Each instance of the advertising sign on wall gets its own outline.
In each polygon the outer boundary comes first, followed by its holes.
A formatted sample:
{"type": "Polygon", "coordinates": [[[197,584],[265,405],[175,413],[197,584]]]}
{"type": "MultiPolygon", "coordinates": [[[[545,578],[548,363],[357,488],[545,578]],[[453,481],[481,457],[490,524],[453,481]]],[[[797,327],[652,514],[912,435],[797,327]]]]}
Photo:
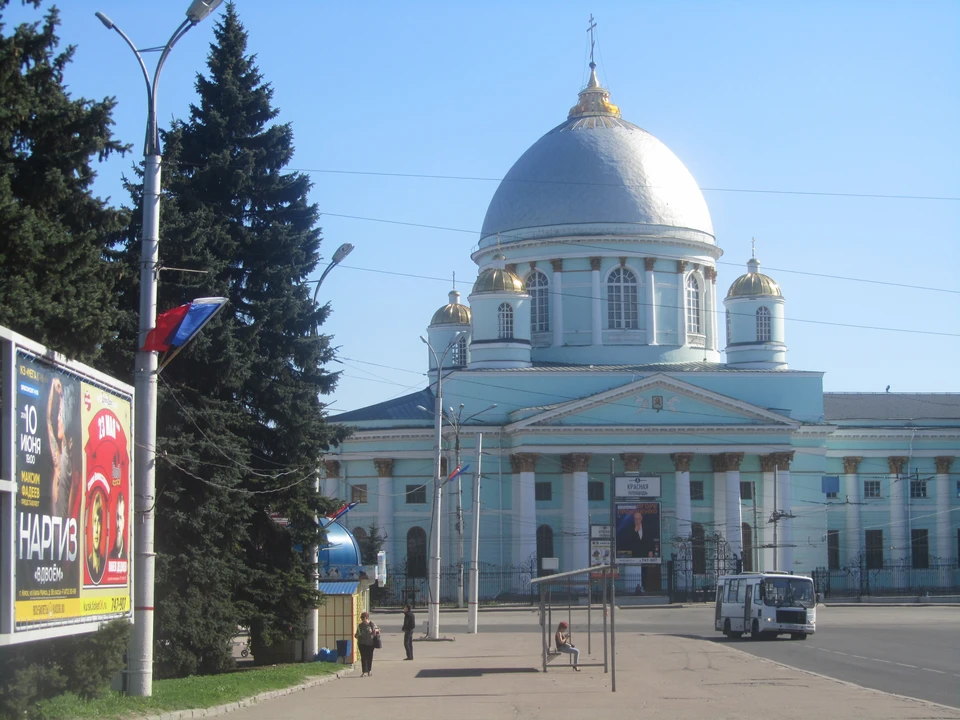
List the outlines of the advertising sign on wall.
{"type": "Polygon", "coordinates": [[[39,355],[17,348],[15,369],[16,409],[15,477],[19,485],[16,500],[14,619],[14,631],[20,631],[128,617],[131,613],[131,538],[132,396],[82,376],[39,355]]]}
{"type": "MultiPolygon", "coordinates": [[[[600,566],[611,566],[611,557],[610,526],[592,524],[590,527],[590,535],[589,539],[590,547],[590,567],[600,566]]],[[[591,572],[591,579],[601,579],[602,571],[591,572]]],[[[613,576],[618,577],[618,571],[614,565],[613,572],[613,576]]]]}
{"type": "Polygon", "coordinates": [[[652,565],[661,563],[661,525],[660,502],[636,501],[624,501],[619,499],[615,502],[616,542],[616,563],[623,565],[652,565]]]}

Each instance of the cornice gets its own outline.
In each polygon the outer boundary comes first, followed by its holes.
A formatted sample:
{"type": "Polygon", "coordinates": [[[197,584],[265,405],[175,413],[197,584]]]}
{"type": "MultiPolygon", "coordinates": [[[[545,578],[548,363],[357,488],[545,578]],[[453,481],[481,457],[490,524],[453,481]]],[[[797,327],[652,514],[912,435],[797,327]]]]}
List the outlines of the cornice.
{"type": "Polygon", "coordinates": [[[609,434],[620,435],[629,434],[633,435],[694,434],[698,435],[713,434],[739,434],[792,433],[790,426],[778,425],[717,425],[713,426],[669,425],[646,426],[634,425],[586,426],[572,426],[546,425],[544,426],[527,426],[511,430],[509,427],[504,428],[504,434],[513,437],[528,434],[545,435],[554,434],[561,435],[582,434],[586,435],[609,434]]]}
{"type": "MultiPolygon", "coordinates": [[[[598,234],[594,235],[555,236],[522,240],[514,240],[499,249],[500,251],[509,248],[512,260],[518,263],[546,259],[541,257],[530,257],[516,254],[516,250],[528,250],[551,246],[561,246],[576,247],[582,244],[588,246],[589,253],[573,252],[566,254],[551,253],[552,258],[577,259],[588,256],[617,257],[623,253],[612,250],[599,251],[594,247],[597,243],[668,245],[696,251],[695,254],[718,259],[722,256],[723,252],[718,246],[695,240],[684,239],[669,235],[637,235],[631,236],[598,234]]],[[[479,266],[483,266],[483,259],[488,256],[492,257],[499,250],[495,244],[481,248],[477,247],[471,252],[471,259],[479,266]]],[[[664,257],[658,259],[679,259],[672,257],[664,257]]]]}
{"type": "Polygon", "coordinates": [[[960,428],[932,428],[926,429],[902,428],[839,428],[829,437],[838,441],[855,440],[902,440],[906,441],[927,440],[951,440],[960,441],[960,428]]]}

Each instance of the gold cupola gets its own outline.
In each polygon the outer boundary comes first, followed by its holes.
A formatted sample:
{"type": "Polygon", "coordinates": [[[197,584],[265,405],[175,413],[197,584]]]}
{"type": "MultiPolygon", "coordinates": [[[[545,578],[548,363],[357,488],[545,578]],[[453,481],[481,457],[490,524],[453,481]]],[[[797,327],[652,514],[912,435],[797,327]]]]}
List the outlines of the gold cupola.
{"type": "Polygon", "coordinates": [[[430,325],[470,325],[471,321],[471,311],[467,306],[460,304],[460,293],[456,290],[452,290],[449,294],[449,303],[439,309],[434,313],[430,325]]]}
{"type": "Polygon", "coordinates": [[[777,283],[771,278],[759,272],[759,261],[753,256],[747,263],[748,272],[735,280],[729,289],[725,299],[752,297],[782,297],[782,293],[777,283]]]}
{"type": "Polygon", "coordinates": [[[596,63],[590,62],[590,77],[587,85],[579,94],[579,102],[568,112],[568,119],[592,116],[604,116],[620,118],[621,114],[618,106],[610,102],[610,94],[608,90],[600,86],[596,73],[596,63]]]}
{"type": "Polygon", "coordinates": [[[480,273],[473,287],[472,294],[491,293],[525,293],[522,280],[514,273],[505,269],[505,256],[498,252],[493,258],[493,265],[480,273]]]}

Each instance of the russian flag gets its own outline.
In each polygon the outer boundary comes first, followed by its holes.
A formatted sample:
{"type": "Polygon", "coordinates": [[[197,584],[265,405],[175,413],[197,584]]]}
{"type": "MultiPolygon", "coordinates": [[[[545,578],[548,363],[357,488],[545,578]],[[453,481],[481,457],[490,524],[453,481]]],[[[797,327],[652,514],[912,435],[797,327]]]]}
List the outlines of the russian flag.
{"type": "Polygon", "coordinates": [[[173,348],[182,347],[200,331],[227,302],[226,298],[220,297],[197,298],[198,299],[167,311],[157,316],[155,327],[149,332],[141,350],[149,352],[166,352],[173,348]]]}

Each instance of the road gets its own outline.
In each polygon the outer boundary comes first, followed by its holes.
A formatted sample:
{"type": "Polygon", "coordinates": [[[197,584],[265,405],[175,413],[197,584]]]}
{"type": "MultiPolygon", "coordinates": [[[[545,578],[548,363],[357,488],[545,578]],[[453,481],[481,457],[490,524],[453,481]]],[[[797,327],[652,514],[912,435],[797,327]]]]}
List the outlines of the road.
{"type": "MultiPolygon", "coordinates": [[[[620,608],[616,611],[617,644],[641,641],[629,635],[636,632],[700,637],[794,667],[866,687],[960,708],[960,607],[833,607],[821,605],[818,611],[817,633],[806,641],[792,641],[786,636],[773,641],[728,640],[713,630],[713,606],[680,607],[620,608]]],[[[535,610],[508,612],[480,612],[481,632],[511,633],[536,621],[535,610]]],[[[463,613],[443,613],[442,624],[443,633],[459,634],[465,631],[466,617],[463,613]]],[[[580,647],[586,646],[586,615],[583,609],[575,608],[572,618],[580,647]]],[[[602,647],[602,612],[595,608],[592,618],[596,647],[602,647]]],[[[554,610],[553,623],[567,617],[566,608],[554,610]]]]}

